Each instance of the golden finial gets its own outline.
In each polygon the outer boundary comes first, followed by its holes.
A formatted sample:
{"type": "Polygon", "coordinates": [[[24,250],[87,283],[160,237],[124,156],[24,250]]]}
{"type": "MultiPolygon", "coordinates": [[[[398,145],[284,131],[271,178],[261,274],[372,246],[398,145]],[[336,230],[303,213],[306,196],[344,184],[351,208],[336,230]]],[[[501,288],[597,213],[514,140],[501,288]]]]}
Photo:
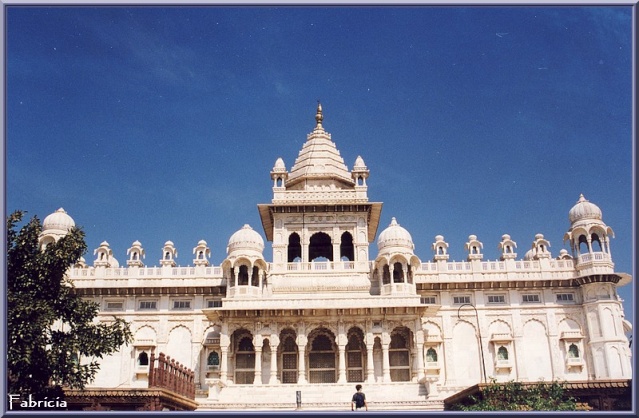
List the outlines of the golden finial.
{"type": "Polygon", "coordinates": [[[322,127],[323,116],[322,113],[322,109],[320,101],[318,99],[318,103],[317,112],[315,118],[317,123],[316,128],[317,129],[321,129],[322,127]]]}

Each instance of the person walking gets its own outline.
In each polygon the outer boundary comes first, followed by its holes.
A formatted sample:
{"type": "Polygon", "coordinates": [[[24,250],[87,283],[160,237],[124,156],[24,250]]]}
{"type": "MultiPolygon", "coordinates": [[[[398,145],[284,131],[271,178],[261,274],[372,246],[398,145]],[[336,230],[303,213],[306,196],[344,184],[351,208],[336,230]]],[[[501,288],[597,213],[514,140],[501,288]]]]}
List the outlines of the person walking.
{"type": "Polygon", "coordinates": [[[357,383],[356,387],[356,393],[353,395],[351,403],[351,411],[361,411],[363,407],[368,412],[368,407],[365,394],[362,391],[362,385],[357,383]]]}

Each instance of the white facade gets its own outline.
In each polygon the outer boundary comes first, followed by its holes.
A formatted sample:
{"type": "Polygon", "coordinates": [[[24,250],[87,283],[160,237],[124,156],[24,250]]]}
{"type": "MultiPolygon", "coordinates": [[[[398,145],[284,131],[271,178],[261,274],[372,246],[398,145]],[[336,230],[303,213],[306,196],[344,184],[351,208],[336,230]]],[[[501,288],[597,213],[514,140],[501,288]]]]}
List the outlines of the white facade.
{"type": "MultiPolygon", "coordinates": [[[[279,157],[271,172],[274,193],[271,203],[257,205],[267,240],[272,243],[271,261],[266,261],[264,239],[247,224],[228,239],[227,256],[219,265],[212,264],[206,241],[197,242],[192,267],[176,267],[177,248],[167,240],[156,268],[145,265],[145,250],[137,240],[127,252],[126,267],[120,267],[106,240],[96,251],[92,267],[82,261],[70,270],[70,277],[83,295],[99,303],[103,322],[117,315],[131,322],[135,341],[104,361],[93,387],[109,388],[146,387],[148,369],[145,361],[152,351],[165,353],[196,372],[199,409],[293,409],[296,390],[302,393],[302,407],[309,409],[347,409],[356,383],[362,381],[371,409],[441,409],[444,398],[486,379],[530,381],[559,379],[577,381],[631,378],[631,354],[626,334],[630,329],[616,287],[631,283],[629,274],[615,272],[610,249],[612,229],[603,222],[601,210],[582,196],[569,212],[571,226],[565,237],[571,249],[553,257],[542,234],[538,234],[523,258],[517,258],[517,244],[506,234],[498,245],[503,254],[499,261],[483,261],[482,244],[474,235],[469,236],[465,261],[450,261],[444,236],[438,235],[432,245],[433,259],[422,261],[416,254],[411,234],[394,219],[377,236],[378,256],[371,261],[368,250],[377,235],[382,203],[368,201],[366,180],[370,172],[359,156],[350,172],[323,125],[322,108],[318,106],[315,125],[289,172],[279,157]]],[[[59,238],[74,223],[62,208],[44,220],[43,244],[59,238]]]]}

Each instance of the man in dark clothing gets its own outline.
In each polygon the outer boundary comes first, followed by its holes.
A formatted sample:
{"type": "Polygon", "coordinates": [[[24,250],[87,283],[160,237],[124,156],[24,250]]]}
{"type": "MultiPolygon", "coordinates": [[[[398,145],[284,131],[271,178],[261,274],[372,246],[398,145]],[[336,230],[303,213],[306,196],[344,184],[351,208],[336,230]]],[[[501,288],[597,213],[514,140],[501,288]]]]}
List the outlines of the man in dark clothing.
{"type": "Polygon", "coordinates": [[[362,389],[362,385],[357,383],[356,388],[357,392],[353,395],[351,403],[351,411],[358,411],[363,410],[360,408],[365,408],[366,411],[368,411],[368,406],[366,400],[365,394],[361,391],[362,389]]]}

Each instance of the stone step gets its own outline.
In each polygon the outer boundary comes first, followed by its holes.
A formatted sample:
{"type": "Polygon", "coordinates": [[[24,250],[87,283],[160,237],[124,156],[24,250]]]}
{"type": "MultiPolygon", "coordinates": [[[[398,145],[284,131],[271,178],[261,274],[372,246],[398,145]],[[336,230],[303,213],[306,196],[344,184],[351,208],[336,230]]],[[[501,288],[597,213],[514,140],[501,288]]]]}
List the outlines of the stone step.
{"type": "MultiPolygon", "coordinates": [[[[229,410],[297,410],[296,396],[299,390],[301,396],[301,409],[306,411],[317,410],[350,410],[350,402],[355,389],[355,383],[336,383],[332,384],[267,385],[228,385],[220,390],[217,400],[201,397],[195,398],[200,404],[198,410],[222,409],[229,410]]],[[[363,391],[366,395],[370,410],[428,410],[439,411],[443,410],[443,402],[439,400],[428,399],[426,388],[421,384],[413,382],[395,382],[385,384],[379,383],[363,384],[363,391]]]]}

